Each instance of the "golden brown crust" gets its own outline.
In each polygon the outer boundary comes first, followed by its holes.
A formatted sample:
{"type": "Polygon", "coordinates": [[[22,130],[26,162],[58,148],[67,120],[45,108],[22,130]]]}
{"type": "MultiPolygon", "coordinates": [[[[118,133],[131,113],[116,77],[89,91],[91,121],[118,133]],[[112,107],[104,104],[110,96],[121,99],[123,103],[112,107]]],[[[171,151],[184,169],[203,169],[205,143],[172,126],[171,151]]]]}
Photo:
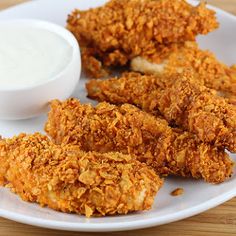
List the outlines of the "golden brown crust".
{"type": "Polygon", "coordinates": [[[142,66],[145,59],[150,63],[159,65],[163,65],[163,69],[159,70],[154,67],[150,72],[159,75],[170,75],[183,72],[187,68],[191,68],[196,75],[196,79],[200,82],[207,87],[223,92],[227,97],[229,92],[236,96],[236,75],[235,71],[233,67],[229,67],[217,60],[214,54],[209,51],[201,50],[198,46],[196,42],[186,42],[182,43],[178,43],[167,45],[169,46],[164,45],[160,46],[152,55],[146,56],[142,56],[142,63],[141,67],[138,62],[139,62],[137,57],[131,61],[131,70],[138,71],[144,73],[148,72],[148,67],[142,66]]]}
{"type": "Polygon", "coordinates": [[[97,55],[97,53],[93,48],[81,47],[81,52],[82,66],[85,71],[86,74],[90,77],[96,78],[100,78],[107,77],[109,74],[109,69],[106,67],[102,65],[101,61],[98,60],[95,55],[97,55]]]}
{"type": "Polygon", "coordinates": [[[21,196],[24,201],[37,202],[42,206],[46,205],[51,208],[65,212],[73,212],[86,215],[87,217],[120,214],[126,214],[129,212],[150,209],[153,203],[155,195],[162,185],[162,181],[151,168],[131,158],[131,156],[113,152],[104,154],[93,152],[84,152],[80,150],[79,146],[71,145],[63,145],[59,146],[52,143],[46,136],[37,133],[33,135],[28,135],[22,134],[11,139],[4,139],[0,141],[0,155],[1,167],[0,176],[3,184],[8,187],[21,196]]]}
{"type": "Polygon", "coordinates": [[[169,123],[177,125],[197,135],[200,140],[207,142],[220,147],[226,147],[229,151],[236,152],[236,107],[230,104],[223,98],[216,95],[215,91],[208,89],[197,82],[192,73],[187,72],[176,76],[172,75],[167,78],[163,76],[159,77],[152,75],[142,75],[138,73],[125,73],[119,79],[115,78],[107,80],[92,80],[87,83],[87,88],[89,97],[94,98],[100,101],[105,101],[117,104],[128,103],[136,105],[147,111],[158,111],[167,119],[169,123]]]}
{"type": "MultiPolygon", "coordinates": [[[[183,42],[187,40],[194,40],[198,34],[206,34],[218,27],[215,16],[215,12],[206,8],[205,3],[201,2],[198,6],[194,7],[189,4],[184,0],[128,0],[112,0],[105,5],[101,7],[84,11],[76,10],[69,15],[67,22],[67,27],[75,36],[82,47],[92,48],[94,51],[94,58],[100,60],[103,66],[125,65],[128,61],[134,57],[143,54],[148,55],[153,54],[159,44],[165,44],[175,42],[183,42]]],[[[85,63],[85,68],[89,67],[91,70],[92,64],[85,63]]],[[[95,70],[92,69],[93,76],[98,77],[95,70]]]]}
{"type": "Polygon", "coordinates": [[[102,152],[117,151],[137,157],[139,161],[144,162],[148,165],[154,167],[159,174],[167,175],[169,174],[187,177],[202,178],[206,181],[213,183],[220,183],[230,176],[232,172],[232,162],[224,151],[200,142],[192,135],[177,129],[170,128],[164,119],[158,118],[140,110],[132,105],[126,104],[119,107],[105,103],[101,103],[94,108],[90,105],[82,104],[76,99],[71,99],[64,102],[60,102],[56,100],[51,103],[51,109],[45,129],[55,142],[60,143],[70,143],[79,145],[84,150],[90,150],[102,152]]]}

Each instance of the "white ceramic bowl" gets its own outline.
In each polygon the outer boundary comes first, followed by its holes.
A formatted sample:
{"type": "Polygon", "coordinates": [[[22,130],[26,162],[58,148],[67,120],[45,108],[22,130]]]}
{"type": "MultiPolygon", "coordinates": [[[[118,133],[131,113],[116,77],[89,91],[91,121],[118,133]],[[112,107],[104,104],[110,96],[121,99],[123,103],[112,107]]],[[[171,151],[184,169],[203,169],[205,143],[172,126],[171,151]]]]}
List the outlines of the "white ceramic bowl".
{"type": "Polygon", "coordinates": [[[41,114],[47,111],[49,101],[56,98],[62,100],[68,98],[72,93],[75,88],[78,81],[80,77],[81,69],[81,62],[80,51],[78,43],[74,37],[69,31],[64,28],[60,26],[46,21],[27,19],[20,19],[18,20],[6,20],[0,21],[0,24],[5,24],[17,26],[17,25],[34,27],[35,28],[44,29],[57,34],[68,42],[72,47],[72,57],[70,61],[65,68],[52,78],[48,80],[29,86],[19,88],[15,87],[10,87],[5,88],[0,86],[0,119],[11,120],[24,119],[33,117],[41,114]]]}

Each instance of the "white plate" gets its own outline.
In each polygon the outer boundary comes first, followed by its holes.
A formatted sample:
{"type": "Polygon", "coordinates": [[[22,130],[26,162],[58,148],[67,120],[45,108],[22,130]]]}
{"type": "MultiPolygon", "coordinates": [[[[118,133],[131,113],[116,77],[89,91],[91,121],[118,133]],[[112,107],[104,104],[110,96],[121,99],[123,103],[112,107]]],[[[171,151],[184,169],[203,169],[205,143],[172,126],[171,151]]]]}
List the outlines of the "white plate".
{"type": "MultiPolygon", "coordinates": [[[[116,231],[143,228],[167,223],[179,220],[202,212],[218,205],[236,196],[236,177],[235,175],[228,181],[219,185],[213,185],[207,184],[202,181],[190,180],[179,178],[168,178],[157,197],[152,210],[124,216],[120,216],[86,219],[85,217],[71,214],[60,213],[47,208],[42,208],[35,204],[24,202],[16,195],[10,193],[8,189],[0,188],[0,216],[20,222],[37,226],[56,229],[79,231],[116,231]],[[183,187],[185,191],[184,195],[177,197],[170,196],[169,193],[177,187],[183,187]]],[[[19,18],[34,18],[48,20],[65,26],[67,14],[76,7],[83,9],[103,4],[106,0],[92,0],[88,1],[80,0],[37,0],[0,12],[0,19],[19,18]]],[[[205,37],[200,37],[199,42],[203,48],[208,48],[215,52],[219,58],[230,64],[236,62],[236,53],[232,53],[236,50],[236,17],[222,11],[216,9],[218,18],[221,23],[221,28],[205,37]]],[[[35,131],[43,131],[43,125],[46,119],[46,115],[40,118],[14,122],[0,122],[0,134],[6,137],[10,137],[21,132],[26,132],[31,133],[35,131]]],[[[82,102],[87,102],[86,93],[84,89],[85,80],[81,80],[73,96],[80,98],[82,102]]]]}

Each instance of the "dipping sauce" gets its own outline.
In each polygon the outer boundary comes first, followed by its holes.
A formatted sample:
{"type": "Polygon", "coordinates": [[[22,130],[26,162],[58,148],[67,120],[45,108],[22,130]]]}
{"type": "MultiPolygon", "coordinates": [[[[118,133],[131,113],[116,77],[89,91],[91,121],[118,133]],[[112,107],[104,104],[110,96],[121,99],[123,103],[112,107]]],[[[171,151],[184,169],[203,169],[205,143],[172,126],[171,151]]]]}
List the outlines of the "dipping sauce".
{"type": "Polygon", "coordinates": [[[59,35],[56,34],[45,29],[36,28],[28,26],[1,25],[0,28],[0,88],[9,87],[19,88],[34,85],[51,79],[63,70],[70,62],[72,58],[73,50],[70,44],[59,35]]]}

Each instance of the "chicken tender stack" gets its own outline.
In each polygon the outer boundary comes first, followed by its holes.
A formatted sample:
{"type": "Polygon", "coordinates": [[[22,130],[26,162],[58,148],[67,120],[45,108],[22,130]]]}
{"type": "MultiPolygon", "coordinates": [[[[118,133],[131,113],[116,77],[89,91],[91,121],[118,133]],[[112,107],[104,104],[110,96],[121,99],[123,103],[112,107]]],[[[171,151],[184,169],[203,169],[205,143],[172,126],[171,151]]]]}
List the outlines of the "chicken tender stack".
{"type": "Polygon", "coordinates": [[[207,87],[217,90],[221,96],[228,98],[232,104],[236,104],[236,73],[235,66],[230,67],[217,60],[217,58],[211,52],[200,49],[195,41],[198,34],[206,34],[216,29],[218,26],[214,11],[207,9],[204,0],[196,7],[189,4],[184,0],[132,0],[128,1],[124,0],[112,0],[101,7],[84,11],[76,10],[69,16],[67,28],[75,35],[82,47],[83,66],[90,76],[95,78],[106,77],[109,71],[107,67],[118,66],[131,65],[131,70],[146,73],[152,73],[161,75],[168,74],[182,73],[187,68],[191,68],[196,75],[196,79],[207,87]]]}
{"type": "Polygon", "coordinates": [[[236,153],[236,108],[229,101],[236,104],[236,66],[229,67],[218,61],[210,52],[199,49],[195,40],[197,35],[206,34],[219,27],[213,10],[207,9],[205,1],[201,1],[196,7],[189,4],[185,0],[111,0],[103,6],[87,10],[75,10],[68,16],[67,27],[76,37],[81,47],[83,66],[86,72],[94,78],[107,76],[112,68],[130,66],[131,70],[146,73],[145,75],[135,72],[125,73],[119,78],[113,78],[106,80],[92,80],[87,84],[88,96],[101,102],[95,107],[89,104],[82,104],[74,98],[62,102],[57,100],[52,101],[45,130],[50,137],[37,133],[29,135],[23,133],[12,138],[4,139],[0,137],[0,185],[9,188],[24,200],[64,212],[81,214],[87,217],[121,214],[151,209],[155,196],[164,183],[160,176],[172,175],[200,179],[217,185],[231,177],[233,170],[233,163],[224,148],[236,153]]]}
{"type": "Polygon", "coordinates": [[[170,124],[178,125],[188,131],[197,135],[199,139],[203,141],[219,147],[226,147],[229,151],[236,152],[236,107],[230,104],[223,98],[216,95],[215,91],[209,89],[197,83],[191,73],[187,73],[175,76],[171,76],[167,78],[150,75],[142,75],[138,73],[124,73],[120,78],[114,78],[107,80],[92,80],[87,84],[87,88],[89,97],[102,101],[110,102],[116,104],[128,103],[136,105],[147,111],[154,111],[158,112],[164,116],[170,124]]]}
{"type": "Polygon", "coordinates": [[[177,129],[172,129],[164,119],[158,118],[140,110],[132,105],[126,104],[119,107],[105,103],[98,104],[95,108],[87,104],[81,104],[77,99],[71,99],[64,102],[60,102],[56,100],[51,103],[51,108],[45,130],[56,143],[69,143],[79,145],[83,150],[88,151],[88,150],[101,152],[118,151],[126,154],[130,154],[139,161],[144,162],[155,169],[157,173],[166,175],[171,174],[186,177],[203,178],[206,182],[219,183],[231,176],[233,164],[224,150],[200,142],[195,136],[177,129]]]}
{"type": "Polygon", "coordinates": [[[36,202],[43,206],[45,205],[51,208],[65,212],[73,212],[86,215],[87,217],[120,214],[126,214],[130,212],[150,209],[153,203],[155,195],[162,185],[162,180],[156,175],[154,171],[145,165],[131,158],[131,156],[113,152],[104,154],[93,152],[84,152],[80,150],[79,146],[73,145],[56,145],[49,140],[46,136],[37,133],[32,135],[22,134],[11,139],[4,139],[0,140],[0,159],[1,163],[0,172],[0,183],[12,189],[12,191],[20,195],[23,200],[32,202],[36,202]]]}
{"type": "Polygon", "coordinates": [[[133,58],[140,55],[152,55],[156,50],[160,44],[166,44],[194,40],[198,34],[206,34],[212,31],[218,27],[214,11],[207,9],[204,2],[195,7],[189,4],[184,0],[116,0],[112,0],[101,7],[84,11],[76,10],[68,17],[68,21],[67,27],[75,36],[82,47],[84,67],[89,74],[94,77],[100,77],[106,75],[106,70],[102,67],[121,65],[125,65],[133,58]]]}

